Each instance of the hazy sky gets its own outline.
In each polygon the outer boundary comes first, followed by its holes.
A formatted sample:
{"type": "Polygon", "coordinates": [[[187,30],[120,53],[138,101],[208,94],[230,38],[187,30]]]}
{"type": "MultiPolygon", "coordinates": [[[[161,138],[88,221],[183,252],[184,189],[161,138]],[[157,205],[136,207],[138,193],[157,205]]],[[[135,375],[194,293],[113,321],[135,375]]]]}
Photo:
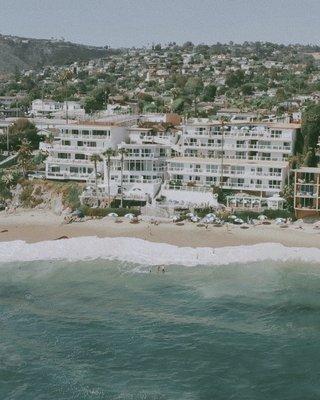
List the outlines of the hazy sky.
{"type": "Polygon", "coordinates": [[[226,42],[230,41],[239,42],[257,40],[287,43],[307,43],[320,44],[320,0],[111,0],[0,0],[0,33],[40,38],[63,37],[67,40],[89,44],[119,46],[141,46],[153,43],[174,41],[182,43],[188,40],[198,43],[226,42]]]}

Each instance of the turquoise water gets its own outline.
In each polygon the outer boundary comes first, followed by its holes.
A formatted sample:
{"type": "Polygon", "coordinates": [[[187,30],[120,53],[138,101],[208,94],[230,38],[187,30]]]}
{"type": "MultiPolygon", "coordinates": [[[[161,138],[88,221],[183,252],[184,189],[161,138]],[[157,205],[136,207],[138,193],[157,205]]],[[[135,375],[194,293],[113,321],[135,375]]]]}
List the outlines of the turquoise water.
{"type": "Polygon", "coordinates": [[[282,399],[320,399],[320,265],[276,264],[211,267],[170,267],[165,274],[114,261],[96,261],[92,262],[43,262],[0,265],[0,399],[20,400],[71,399],[187,399],[282,399]]]}

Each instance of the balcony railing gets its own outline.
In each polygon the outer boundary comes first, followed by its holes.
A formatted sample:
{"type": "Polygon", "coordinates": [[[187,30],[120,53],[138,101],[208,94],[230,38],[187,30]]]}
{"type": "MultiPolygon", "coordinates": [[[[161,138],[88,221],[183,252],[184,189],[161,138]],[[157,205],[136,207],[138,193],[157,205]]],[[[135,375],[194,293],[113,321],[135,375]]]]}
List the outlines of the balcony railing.
{"type": "Polygon", "coordinates": [[[74,159],[54,158],[50,157],[46,160],[47,165],[48,164],[57,164],[61,165],[66,164],[71,164],[75,165],[80,164],[86,164],[92,166],[93,164],[94,163],[89,160],[75,159],[74,159]]]}

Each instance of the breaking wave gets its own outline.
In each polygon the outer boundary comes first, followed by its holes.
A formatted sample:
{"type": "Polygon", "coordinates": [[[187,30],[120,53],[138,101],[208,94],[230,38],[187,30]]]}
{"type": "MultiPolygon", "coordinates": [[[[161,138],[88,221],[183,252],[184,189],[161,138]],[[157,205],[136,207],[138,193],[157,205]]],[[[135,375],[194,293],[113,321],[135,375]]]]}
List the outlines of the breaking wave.
{"type": "Polygon", "coordinates": [[[101,238],[91,237],[72,238],[67,240],[46,241],[29,244],[23,241],[0,242],[0,262],[48,260],[64,260],[71,261],[101,259],[112,260],[117,260],[145,265],[157,265],[161,264],[193,266],[200,265],[224,265],[233,263],[244,263],[268,261],[299,261],[311,263],[320,263],[320,248],[289,247],[274,243],[264,243],[247,246],[234,246],[215,248],[201,247],[197,248],[187,247],[179,247],[169,244],[149,242],[141,239],[133,238],[101,238]]]}

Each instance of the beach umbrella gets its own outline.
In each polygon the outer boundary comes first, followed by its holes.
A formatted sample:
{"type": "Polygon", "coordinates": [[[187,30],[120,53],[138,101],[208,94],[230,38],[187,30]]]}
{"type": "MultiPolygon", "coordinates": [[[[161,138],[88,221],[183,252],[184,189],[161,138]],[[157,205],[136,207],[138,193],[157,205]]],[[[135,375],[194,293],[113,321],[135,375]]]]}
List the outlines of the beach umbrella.
{"type": "Polygon", "coordinates": [[[211,213],[208,214],[204,217],[209,218],[215,218],[216,217],[215,214],[211,213]]]}
{"type": "Polygon", "coordinates": [[[320,229],[320,221],[318,221],[313,224],[313,229],[320,229]]]}
{"type": "Polygon", "coordinates": [[[108,216],[111,217],[118,217],[118,214],[111,212],[113,213],[109,213],[108,216]]]}
{"type": "Polygon", "coordinates": [[[77,217],[82,218],[84,217],[84,214],[82,210],[76,209],[78,210],[75,210],[72,214],[72,215],[77,217]]]}
{"type": "Polygon", "coordinates": [[[215,218],[211,217],[206,217],[204,218],[203,218],[201,222],[209,224],[209,223],[213,223],[215,220],[215,218]]]}
{"type": "Polygon", "coordinates": [[[126,214],[125,213],[124,218],[130,219],[134,218],[134,214],[130,213],[126,214]]]}

